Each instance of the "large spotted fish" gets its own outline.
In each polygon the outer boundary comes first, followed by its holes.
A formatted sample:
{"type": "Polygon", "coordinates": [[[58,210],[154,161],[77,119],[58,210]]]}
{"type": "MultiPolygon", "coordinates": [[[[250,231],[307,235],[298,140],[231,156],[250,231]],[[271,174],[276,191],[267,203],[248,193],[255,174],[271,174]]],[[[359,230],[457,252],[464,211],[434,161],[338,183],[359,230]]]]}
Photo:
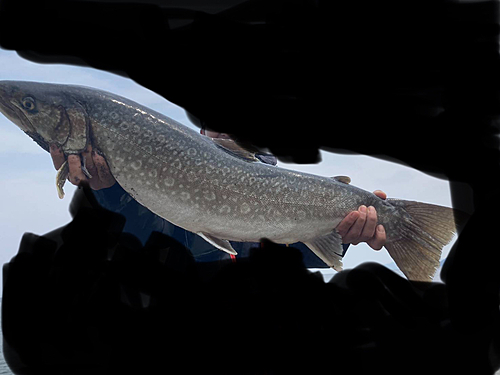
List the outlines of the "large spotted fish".
{"type": "MultiPolygon", "coordinates": [[[[253,155],[232,141],[208,138],[159,113],[118,95],[87,87],[19,81],[0,81],[0,111],[47,151],[51,142],[61,146],[65,155],[81,153],[89,144],[104,156],[113,175],[122,187],[140,203],[158,215],[180,227],[198,234],[219,249],[235,254],[228,240],[256,242],[263,238],[286,244],[303,242],[328,265],[340,271],[342,265],[341,237],[334,229],[343,218],[362,204],[376,207],[380,224],[386,228],[387,236],[386,248],[398,266],[410,280],[431,280],[439,263],[442,247],[448,243],[456,231],[454,212],[451,208],[411,201],[392,199],[383,200],[369,192],[350,185],[348,178],[327,178],[258,163],[253,155]]],[[[57,175],[59,194],[68,175],[67,164],[63,164],[57,175]]]]}

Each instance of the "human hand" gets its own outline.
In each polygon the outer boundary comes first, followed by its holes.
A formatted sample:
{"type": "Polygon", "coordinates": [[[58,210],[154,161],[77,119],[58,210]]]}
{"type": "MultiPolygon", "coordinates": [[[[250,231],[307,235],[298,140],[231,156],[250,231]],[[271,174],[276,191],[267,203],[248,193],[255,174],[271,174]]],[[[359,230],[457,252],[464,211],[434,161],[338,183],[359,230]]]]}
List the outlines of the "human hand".
{"type": "MultiPolygon", "coordinates": [[[[90,144],[85,151],[80,155],[68,155],[68,161],[69,173],[68,180],[74,185],[78,186],[81,181],[87,181],[93,190],[99,190],[113,186],[116,182],[109,169],[109,167],[103,157],[92,150],[92,146],[90,144]],[[92,178],[88,178],[84,173],[82,169],[81,156],[84,157],[85,165],[92,178]]],[[[57,170],[61,167],[65,160],[64,152],[58,147],[54,145],[50,145],[50,153],[54,166],[57,170]]]]}
{"type": "MultiPolygon", "coordinates": [[[[359,244],[361,242],[366,242],[373,250],[379,250],[384,246],[386,239],[386,233],[384,227],[381,225],[377,225],[377,214],[375,208],[371,206],[367,208],[366,206],[362,205],[357,210],[352,212],[343,219],[336,228],[337,232],[342,236],[343,243],[349,243],[355,245],[359,244]]],[[[388,196],[380,190],[377,190],[373,193],[380,198],[385,200],[388,196]]]]}

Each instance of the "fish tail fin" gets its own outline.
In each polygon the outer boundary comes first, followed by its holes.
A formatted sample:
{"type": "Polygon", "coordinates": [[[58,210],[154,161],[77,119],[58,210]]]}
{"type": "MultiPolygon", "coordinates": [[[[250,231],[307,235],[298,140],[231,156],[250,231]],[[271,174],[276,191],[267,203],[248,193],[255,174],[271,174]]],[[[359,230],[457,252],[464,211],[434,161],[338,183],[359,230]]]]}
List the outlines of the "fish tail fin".
{"type": "Polygon", "coordinates": [[[409,280],[420,281],[432,281],[440,261],[442,248],[449,243],[458,231],[457,226],[461,227],[467,219],[468,215],[460,211],[447,207],[418,202],[395,199],[386,199],[394,206],[403,208],[408,215],[407,220],[402,221],[402,227],[399,231],[399,239],[389,241],[384,245],[399,268],[409,280]]]}

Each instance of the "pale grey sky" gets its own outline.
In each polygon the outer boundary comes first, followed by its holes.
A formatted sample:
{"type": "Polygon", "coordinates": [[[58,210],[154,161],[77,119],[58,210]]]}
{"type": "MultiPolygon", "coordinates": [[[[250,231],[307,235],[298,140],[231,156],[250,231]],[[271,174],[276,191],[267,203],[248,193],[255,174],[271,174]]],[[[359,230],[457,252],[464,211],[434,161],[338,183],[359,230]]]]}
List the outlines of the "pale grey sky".
{"type": "MultiPolygon", "coordinates": [[[[61,201],[57,196],[55,181],[56,172],[53,167],[50,156],[5,117],[0,114],[0,196],[3,201],[0,213],[0,265],[8,262],[17,252],[23,233],[30,232],[40,235],[67,224],[71,219],[68,209],[75,188],[69,183],[65,184],[66,197],[61,201]]],[[[422,201],[451,207],[451,200],[448,182],[427,175],[411,168],[367,156],[334,154],[322,151],[322,163],[310,165],[300,165],[279,163],[279,166],[324,176],[346,175],[351,177],[352,184],[370,191],[381,189],[391,197],[422,201]]],[[[21,58],[14,52],[0,49],[0,80],[22,80],[84,85],[103,89],[131,99],[166,115],[186,125],[197,129],[188,119],[183,109],[169,102],[160,96],[128,79],[95,69],[64,65],[35,64],[21,58]]],[[[364,243],[350,248],[344,260],[344,268],[351,268],[365,261],[374,261],[384,264],[393,263],[385,249],[378,252],[372,250],[364,243]]],[[[453,242],[443,250],[443,259],[448,253],[453,242]]],[[[327,275],[335,274],[334,270],[323,272],[327,275]]]]}

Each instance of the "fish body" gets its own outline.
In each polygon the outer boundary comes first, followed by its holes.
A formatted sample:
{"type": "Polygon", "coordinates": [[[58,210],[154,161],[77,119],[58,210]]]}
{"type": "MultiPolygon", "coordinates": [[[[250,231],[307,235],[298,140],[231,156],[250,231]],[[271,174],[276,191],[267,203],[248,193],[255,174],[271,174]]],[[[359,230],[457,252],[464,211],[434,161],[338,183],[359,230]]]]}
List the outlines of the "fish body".
{"type": "MultiPolygon", "coordinates": [[[[441,248],[450,241],[456,229],[453,210],[447,207],[393,199],[382,200],[370,192],[348,184],[347,178],[329,178],[285,169],[256,162],[250,157],[236,157],[234,151],[240,149],[230,140],[214,140],[202,135],[166,116],[123,97],[89,87],[18,81],[0,81],[0,110],[47,151],[51,142],[61,146],[66,155],[81,153],[89,144],[105,158],[114,177],[133,198],[158,215],[178,226],[198,234],[218,248],[231,253],[235,253],[228,241],[259,242],[263,237],[282,244],[303,242],[326,263],[337,270],[341,269],[341,238],[334,229],[346,215],[363,204],[376,207],[379,223],[386,227],[387,239],[385,247],[408,278],[416,280],[431,280],[440,259],[441,248]]],[[[68,170],[58,173],[58,187],[63,182],[68,170]]]]}

